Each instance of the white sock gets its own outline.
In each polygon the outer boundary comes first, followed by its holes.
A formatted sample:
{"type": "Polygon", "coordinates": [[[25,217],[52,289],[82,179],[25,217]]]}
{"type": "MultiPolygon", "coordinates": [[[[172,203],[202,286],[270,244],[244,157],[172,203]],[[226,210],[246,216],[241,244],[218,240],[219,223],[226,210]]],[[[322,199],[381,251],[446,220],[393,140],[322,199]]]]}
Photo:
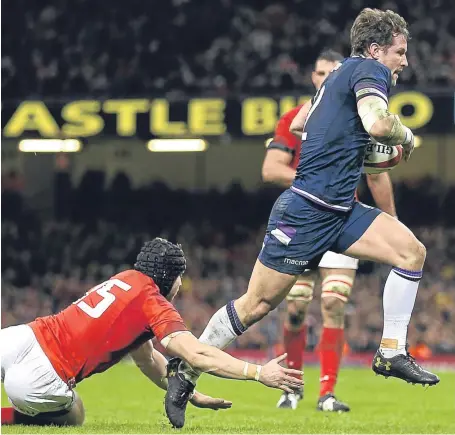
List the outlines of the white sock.
{"type": "Polygon", "coordinates": [[[203,332],[199,338],[199,341],[205,344],[211,345],[220,349],[224,349],[236,339],[243,331],[235,331],[228,314],[228,306],[226,305],[217,311],[212,317],[203,332]]]}
{"type": "MultiPolygon", "coordinates": [[[[234,307],[233,300],[226,305],[219,309],[212,317],[203,332],[199,338],[200,342],[213,346],[220,349],[224,349],[246,330],[240,321],[234,307]]],[[[201,373],[193,369],[189,364],[184,361],[183,360],[179,367],[186,379],[195,384],[201,373]]]]}
{"type": "Polygon", "coordinates": [[[393,268],[388,277],[385,286],[383,297],[384,321],[384,326],[380,349],[381,352],[387,359],[399,354],[406,354],[406,345],[407,331],[415,301],[422,272],[409,271],[398,268],[393,268]]]}

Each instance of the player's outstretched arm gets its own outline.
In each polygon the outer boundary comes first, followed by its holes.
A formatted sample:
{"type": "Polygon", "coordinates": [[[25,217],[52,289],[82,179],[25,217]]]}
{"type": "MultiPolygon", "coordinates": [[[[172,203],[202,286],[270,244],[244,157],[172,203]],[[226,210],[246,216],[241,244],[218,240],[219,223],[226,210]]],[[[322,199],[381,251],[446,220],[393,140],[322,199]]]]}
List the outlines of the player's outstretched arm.
{"type": "MultiPolygon", "coordinates": [[[[138,348],[130,353],[131,356],[138,367],[147,377],[159,387],[164,390],[167,390],[168,382],[166,374],[167,359],[158,351],[154,347],[151,340],[149,340],[138,348]]],[[[203,394],[195,390],[190,402],[196,407],[201,408],[206,408],[214,410],[223,409],[227,409],[232,407],[232,402],[226,400],[221,398],[215,398],[203,394]]]]}
{"type": "Polygon", "coordinates": [[[267,386],[280,389],[292,393],[296,388],[300,388],[304,382],[299,378],[295,378],[293,375],[301,375],[302,371],[284,368],[278,364],[285,359],[286,354],[272,360],[263,366],[248,363],[233,357],[219,349],[199,342],[195,336],[188,332],[184,332],[174,336],[167,342],[166,348],[169,353],[185,360],[196,370],[203,372],[230,379],[245,380],[256,380],[267,386]]]}
{"type": "Polygon", "coordinates": [[[379,142],[391,146],[403,145],[405,161],[408,160],[414,148],[414,136],[411,130],[407,127],[403,125],[399,117],[389,112],[387,103],[382,97],[371,95],[360,99],[357,103],[357,109],[363,125],[367,133],[379,142]]]}
{"type": "Polygon", "coordinates": [[[310,99],[303,105],[293,120],[290,127],[290,132],[300,139],[301,139],[303,133],[306,120],[312,106],[310,99]]]}
{"type": "Polygon", "coordinates": [[[394,217],[396,217],[396,211],[393,191],[393,187],[392,182],[388,173],[385,172],[377,174],[367,174],[366,179],[367,183],[377,207],[394,217]]]}

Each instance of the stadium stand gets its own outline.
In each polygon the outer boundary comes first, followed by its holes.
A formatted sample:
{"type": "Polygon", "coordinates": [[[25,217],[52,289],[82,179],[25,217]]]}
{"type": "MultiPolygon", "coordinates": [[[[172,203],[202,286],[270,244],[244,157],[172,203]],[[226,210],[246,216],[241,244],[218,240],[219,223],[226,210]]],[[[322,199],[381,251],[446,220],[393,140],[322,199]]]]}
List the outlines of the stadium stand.
{"type": "MultiPolygon", "coordinates": [[[[308,76],[313,61],[322,48],[329,47],[348,55],[349,29],[363,2],[358,0],[320,0],[316,9],[309,1],[269,1],[195,0],[149,1],[145,10],[142,0],[112,0],[107,8],[102,0],[48,0],[44,9],[41,3],[22,0],[5,0],[4,7],[10,12],[3,25],[2,58],[2,98],[30,98],[38,96],[54,97],[84,95],[119,97],[154,93],[178,96],[204,93],[224,96],[232,92],[276,92],[312,89],[308,76]]],[[[452,8],[452,0],[386,0],[368,2],[369,7],[389,8],[407,17],[414,40],[409,47],[410,66],[400,77],[400,83],[410,86],[455,85],[455,16],[446,12],[452,8]]]]}

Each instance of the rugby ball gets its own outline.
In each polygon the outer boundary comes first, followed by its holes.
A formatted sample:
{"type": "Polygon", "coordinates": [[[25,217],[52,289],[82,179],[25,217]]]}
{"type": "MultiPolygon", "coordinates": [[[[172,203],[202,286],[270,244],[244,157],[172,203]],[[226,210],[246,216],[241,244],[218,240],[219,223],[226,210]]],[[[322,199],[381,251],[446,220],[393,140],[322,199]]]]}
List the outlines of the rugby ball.
{"type": "Polygon", "coordinates": [[[364,172],[368,174],[376,174],[389,171],[398,165],[402,158],[403,150],[401,145],[395,146],[390,146],[382,144],[371,138],[371,142],[367,145],[364,160],[364,172]]]}

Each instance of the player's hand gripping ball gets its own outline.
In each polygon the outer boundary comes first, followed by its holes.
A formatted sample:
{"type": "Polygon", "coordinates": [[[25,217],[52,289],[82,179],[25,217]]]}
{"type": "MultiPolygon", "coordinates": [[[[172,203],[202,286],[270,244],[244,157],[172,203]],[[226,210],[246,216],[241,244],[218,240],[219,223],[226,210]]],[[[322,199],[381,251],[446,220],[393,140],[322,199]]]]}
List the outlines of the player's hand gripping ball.
{"type": "Polygon", "coordinates": [[[403,149],[401,145],[395,146],[395,147],[382,144],[372,139],[370,143],[367,147],[364,159],[364,172],[368,174],[376,174],[389,171],[397,166],[402,159],[403,149]]]}

